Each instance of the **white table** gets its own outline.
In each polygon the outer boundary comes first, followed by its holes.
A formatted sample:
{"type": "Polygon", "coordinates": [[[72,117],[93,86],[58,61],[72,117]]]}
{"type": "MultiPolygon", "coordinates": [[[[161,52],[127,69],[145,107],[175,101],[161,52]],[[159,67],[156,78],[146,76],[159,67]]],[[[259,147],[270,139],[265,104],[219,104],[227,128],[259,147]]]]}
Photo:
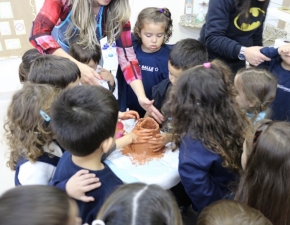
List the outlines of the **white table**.
{"type": "Polygon", "coordinates": [[[143,165],[137,165],[132,163],[131,159],[127,156],[122,154],[120,150],[115,150],[112,154],[108,156],[105,162],[120,179],[125,183],[129,183],[140,182],[148,184],[156,184],[167,190],[174,186],[180,182],[180,178],[178,172],[178,157],[179,151],[177,150],[173,152],[168,148],[165,152],[163,157],[159,159],[154,159],[150,161],[143,165]]]}
{"type": "Polygon", "coordinates": [[[286,22],[290,22],[290,14],[282,11],[277,8],[268,8],[267,10],[267,14],[271,16],[276,17],[278,19],[282,20],[286,22]]]}

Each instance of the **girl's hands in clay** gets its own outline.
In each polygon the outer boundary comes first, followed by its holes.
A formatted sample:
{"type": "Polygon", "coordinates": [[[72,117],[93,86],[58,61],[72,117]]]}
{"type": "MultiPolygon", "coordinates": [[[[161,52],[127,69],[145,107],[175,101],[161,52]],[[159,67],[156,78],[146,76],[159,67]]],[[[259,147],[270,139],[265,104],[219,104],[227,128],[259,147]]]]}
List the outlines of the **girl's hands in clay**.
{"type": "Polygon", "coordinates": [[[66,191],[70,197],[71,197],[84,202],[90,202],[95,200],[92,196],[86,196],[85,193],[97,188],[101,186],[101,184],[99,180],[100,179],[95,176],[95,174],[91,173],[90,174],[88,170],[80,170],[71,177],[68,181],[66,185],[66,191]]]}
{"type": "Polygon", "coordinates": [[[152,130],[147,129],[137,130],[139,129],[135,129],[129,134],[135,135],[135,136],[132,141],[132,143],[137,143],[135,142],[142,143],[147,143],[151,138],[152,140],[153,134],[152,130]]]}
{"type": "Polygon", "coordinates": [[[138,112],[131,110],[124,112],[119,112],[119,119],[124,120],[130,119],[134,119],[138,120],[140,117],[138,113],[138,112]]]}
{"type": "Polygon", "coordinates": [[[151,146],[150,145],[150,150],[151,148],[153,152],[156,152],[162,150],[166,144],[170,142],[169,137],[170,139],[171,134],[163,133],[162,134],[158,134],[153,138],[148,141],[148,142],[151,146]]]}

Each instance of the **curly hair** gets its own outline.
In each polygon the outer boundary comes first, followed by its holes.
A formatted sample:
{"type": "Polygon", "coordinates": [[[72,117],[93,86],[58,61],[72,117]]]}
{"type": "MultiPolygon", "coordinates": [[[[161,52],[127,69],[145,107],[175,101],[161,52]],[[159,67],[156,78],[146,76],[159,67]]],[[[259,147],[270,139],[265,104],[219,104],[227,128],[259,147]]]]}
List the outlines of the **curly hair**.
{"type": "Polygon", "coordinates": [[[245,166],[244,173],[241,178],[239,186],[236,194],[235,199],[252,207],[258,210],[262,213],[275,225],[280,225],[289,224],[290,218],[290,209],[289,205],[290,199],[290,138],[289,134],[290,130],[290,124],[287,122],[275,122],[267,120],[259,121],[259,124],[255,124],[252,134],[246,137],[246,146],[244,150],[247,154],[247,161],[245,166]],[[249,146],[247,143],[252,143],[249,146]]]}
{"type": "Polygon", "coordinates": [[[231,74],[230,70],[225,64],[218,60],[214,60],[210,65],[210,68],[206,68],[202,65],[186,70],[181,77],[176,86],[173,87],[169,98],[164,107],[165,116],[172,117],[173,133],[174,141],[179,148],[183,137],[187,132],[193,139],[200,140],[205,147],[218,154],[222,157],[224,167],[237,171],[241,169],[241,159],[242,147],[244,139],[244,131],[249,123],[249,121],[243,112],[239,108],[235,100],[236,93],[230,80],[231,74]]]}
{"type": "Polygon", "coordinates": [[[253,113],[252,122],[255,121],[259,113],[263,111],[267,111],[267,117],[270,113],[270,109],[269,107],[273,100],[275,99],[277,86],[277,80],[275,76],[270,72],[264,69],[257,68],[253,67],[254,68],[244,68],[238,71],[235,80],[235,86],[238,92],[242,92],[246,99],[251,105],[247,110],[253,113]]]}
{"type": "Polygon", "coordinates": [[[5,134],[10,152],[10,158],[6,165],[14,171],[16,168],[16,164],[21,157],[27,158],[29,161],[34,162],[42,155],[44,151],[42,148],[45,144],[50,144],[52,141],[52,132],[50,126],[40,115],[40,110],[42,110],[48,114],[50,113],[50,105],[59,91],[55,89],[52,86],[43,84],[33,84],[28,81],[24,83],[23,88],[15,93],[12,99],[12,101],[8,108],[7,114],[7,118],[4,124],[5,134]]]}
{"type": "Polygon", "coordinates": [[[139,14],[136,22],[134,28],[134,35],[137,40],[141,43],[143,42],[139,36],[139,35],[143,27],[145,22],[162,23],[164,24],[165,30],[164,38],[163,43],[167,43],[172,35],[173,20],[171,18],[171,13],[168,8],[163,8],[149,7],[144,9],[139,13],[139,14]]]}

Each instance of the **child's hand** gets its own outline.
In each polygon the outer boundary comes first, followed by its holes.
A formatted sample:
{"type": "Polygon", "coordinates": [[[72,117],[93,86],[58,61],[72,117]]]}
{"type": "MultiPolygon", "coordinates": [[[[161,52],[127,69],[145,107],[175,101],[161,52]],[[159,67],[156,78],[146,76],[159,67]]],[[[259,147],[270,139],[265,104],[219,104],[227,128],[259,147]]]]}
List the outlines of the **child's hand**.
{"type": "Polygon", "coordinates": [[[81,201],[86,202],[94,201],[94,198],[90,196],[86,196],[85,193],[92,190],[97,188],[100,187],[101,183],[99,182],[99,178],[95,177],[95,174],[89,173],[89,171],[87,170],[80,170],[71,177],[68,181],[66,185],[66,191],[70,197],[74,198],[81,201]]]}
{"type": "Polygon", "coordinates": [[[123,120],[132,119],[137,119],[137,121],[140,117],[138,113],[138,112],[131,110],[124,112],[119,112],[119,119],[123,120]]]}
{"type": "Polygon", "coordinates": [[[278,53],[281,55],[286,55],[290,54],[290,44],[289,44],[282,46],[278,48],[278,53]]]}
{"type": "Polygon", "coordinates": [[[115,82],[114,77],[110,72],[103,68],[100,68],[100,70],[99,74],[103,80],[108,81],[111,86],[115,86],[114,85],[115,82]]]}
{"type": "Polygon", "coordinates": [[[153,138],[148,141],[149,144],[151,144],[150,149],[152,149],[153,152],[156,152],[162,150],[166,144],[170,142],[169,137],[170,139],[171,134],[163,133],[162,134],[158,134],[153,138]]]}
{"type": "Polygon", "coordinates": [[[130,143],[137,143],[135,142],[142,143],[147,143],[153,136],[153,132],[151,130],[147,129],[144,129],[140,130],[136,129],[131,132],[132,133],[130,133],[126,135],[131,135],[132,139],[132,142],[130,143]]]}

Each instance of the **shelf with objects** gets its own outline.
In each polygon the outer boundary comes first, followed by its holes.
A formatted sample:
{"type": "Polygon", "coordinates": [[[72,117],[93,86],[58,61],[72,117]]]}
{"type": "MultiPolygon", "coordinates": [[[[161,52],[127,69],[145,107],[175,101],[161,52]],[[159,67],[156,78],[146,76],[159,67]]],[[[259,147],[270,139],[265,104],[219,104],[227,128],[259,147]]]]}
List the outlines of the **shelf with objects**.
{"type": "Polygon", "coordinates": [[[207,11],[208,3],[208,2],[203,1],[199,3],[198,4],[198,10],[196,13],[188,14],[186,10],[185,9],[185,14],[180,16],[180,19],[179,24],[182,26],[188,27],[197,28],[201,29],[203,25],[205,22],[205,16],[207,11]]]}

